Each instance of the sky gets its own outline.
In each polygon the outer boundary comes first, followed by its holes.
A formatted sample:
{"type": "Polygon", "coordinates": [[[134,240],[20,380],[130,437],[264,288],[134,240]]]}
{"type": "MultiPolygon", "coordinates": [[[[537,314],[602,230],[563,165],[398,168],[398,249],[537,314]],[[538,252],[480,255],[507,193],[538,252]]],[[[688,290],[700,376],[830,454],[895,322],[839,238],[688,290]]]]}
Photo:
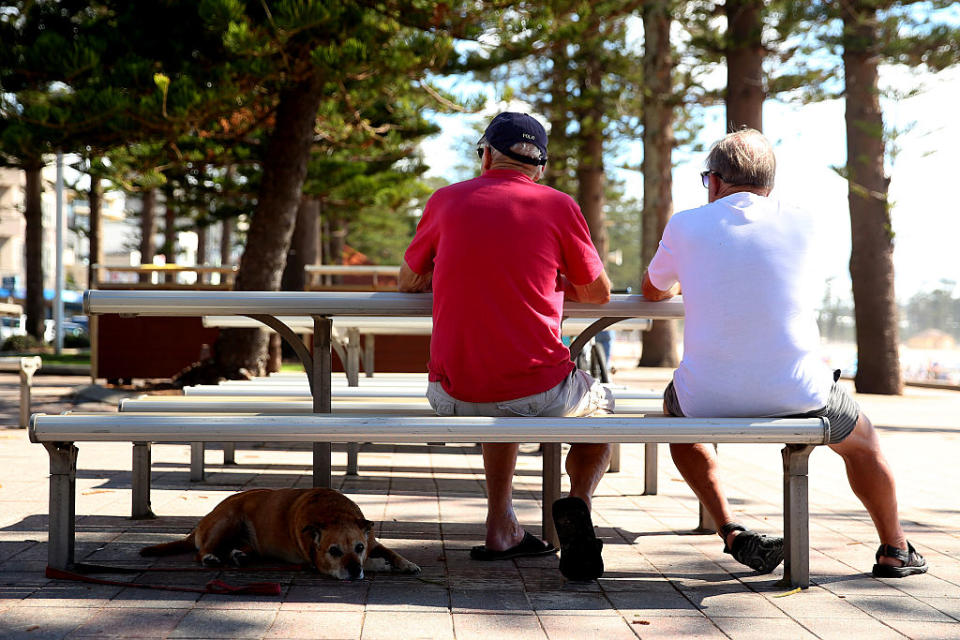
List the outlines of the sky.
{"type": "MultiPolygon", "coordinates": [[[[894,254],[896,298],[904,302],[918,292],[945,289],[960,297],[960,206],[954,196],[954,179],[960,185],[960,118],[955,117],[960,107],[960,68],[933,75],[890,66],[881,69],[881,87],[924,87],[920,94],[903,100],[882,100],[885,128],[899,130],[896,140],[897,153],[887,159],[895,245],[894,254]]],[[[849,275],[850,229],[846,182],[831,168],[846,164],[844,107],[842,99],[806,105],[767,100],[764,107],[764,132],[774,145],[778,163],[776,197],[822,213],[830,231],[824,251],[833,297],[851,300],[849,275]]],[[[489,103],[482,114],[443,115],[435,118],[444,131],[426,140],[422,146],[431,174],[452,180],[463,179],[462,168],[473,152],[472,143],[466,147],[475,123],[482,123],[507,106],[498,100],[492,87],[452,78],[442,85],[456,92],[486,91],[489,103]]],[[[699,206],[707,201],[699,176],[706,153],[680,152],[674,153],[674,210],[679,211],[699,206]]],[[[700,139],[706,145],[725,134],[723,106],[707,107],[700,139]]],[[[638,172],[613,168],[612,177],[624,181],[627,195],[641,200],[643,191],[642,177],[638,172]]],[[[643,151],[639,140],[624,146],[623,154],[607,164],[639,165],[643,151]]],[[[514,103],[508,108],[523,111],[523,105],[514,103]]]]}

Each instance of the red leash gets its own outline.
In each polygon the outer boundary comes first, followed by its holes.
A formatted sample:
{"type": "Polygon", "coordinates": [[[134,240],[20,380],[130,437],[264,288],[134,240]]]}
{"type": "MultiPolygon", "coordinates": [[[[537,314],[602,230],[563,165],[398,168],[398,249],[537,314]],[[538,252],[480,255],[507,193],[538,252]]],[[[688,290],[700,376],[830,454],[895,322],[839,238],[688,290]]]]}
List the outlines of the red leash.
{"type": "MultiPolygon", "coordinates": [[[[45,573],[47,578],[77,581],[94,584],[207,594],[234,595],[255,595],[278,596],[282,593],[281,584],[274,582],[255,582],[242,585],[231,585],[221,580],[211,580],[203,587],[183,587],[171,585],[149,584],[96,578],[76,572],[58,569],[47,566],[45,573]]],[[[159,568],[153,567],[139,569],[130,567],[113,567],[104,565],[78,563],[73,566],[80,571],[132,573],[151,571],[199,571],[210,570],[210,568],[200,567],[159,568]]],[[[261,571],[286,571],[301,570],[303,565],[291,565],[284,567],[271,567],[254,570],[261,571]]]]}

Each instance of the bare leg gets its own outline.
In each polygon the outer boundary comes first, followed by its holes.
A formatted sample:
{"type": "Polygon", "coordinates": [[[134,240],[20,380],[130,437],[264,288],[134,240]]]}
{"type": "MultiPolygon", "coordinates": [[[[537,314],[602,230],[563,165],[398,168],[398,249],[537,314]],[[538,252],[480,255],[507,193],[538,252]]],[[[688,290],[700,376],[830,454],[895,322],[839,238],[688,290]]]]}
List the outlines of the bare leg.
{"type": "MultiPolygon", "coordinates": [[[[703,444],[675,444],[670,445],[671,456],[679,472],[701,502],[719,528],[733,521],[728,503],[723,492],[718,473],[718,464],[715,452],[712,446],[703,444]]],[[[732,532],[725,541],[729,545],[733,538],[738,532],[732,532]]]]}
{"type": "MultiPolygon", "coordinates": [[[[907,550],[906,539],[899,520],[894,477],[882,453],[876,431],[865,414],[861,413],[853,432],[841,442],[829,446],[843,458],[851,488],[864,505],[877,529],[881,543],[907,550]]],[[[902,565],[901,561],[894,558],[881,557],[880,564],[902,565]]]]}
{"type": "Polygon", "coordinates": [[[577,497],[583,500],[589,508],[592,502],[592,496],[609,464],[612,448],[610,444],[572,444],[566,458],[565,467],[571,482],[570,496],[577,497]]]}
{"type": "Polygon", "coordinates": [[[496,551],[506,550],[520,543],[524,535],[524,531],[517,520],[512,501],[512,485],[519,447],[516,443],[482,443],[482,450],[487,489],[488,510],[486,520],[486,530],[485,545],[489,550],[496,551]]]}

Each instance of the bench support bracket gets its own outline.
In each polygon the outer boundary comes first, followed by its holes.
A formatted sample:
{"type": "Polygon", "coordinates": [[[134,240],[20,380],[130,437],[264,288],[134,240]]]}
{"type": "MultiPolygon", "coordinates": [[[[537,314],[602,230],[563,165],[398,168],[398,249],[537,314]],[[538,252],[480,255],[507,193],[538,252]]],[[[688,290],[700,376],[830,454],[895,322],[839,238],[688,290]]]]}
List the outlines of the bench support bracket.
{"type": "Polygon", "coordinates": [[[795,588],[799,587],[805,589],[809,587],[809,530],[808,459],[815,447],[808,445],[786,445],[782,450],[783,465],[784,515],[784,574],[779,584],[795,588]]]}
{"type": "Polygon", "coordinates": [[[49,454],[50,466],[49,518],[48,553],[48,565],[53,568],[66,569],[74,562],[75,526],[76,473],[78,449],[72,442],[64,443],[43,443],[49,454]]]}
{"type": "Polygon", "coordinates": [[[559,548],[559,542],[552,516],[552,504],[561,497],[561,443],[542,443],[542,478],[543,482],[542,497],[542,538],[559,548]]]}

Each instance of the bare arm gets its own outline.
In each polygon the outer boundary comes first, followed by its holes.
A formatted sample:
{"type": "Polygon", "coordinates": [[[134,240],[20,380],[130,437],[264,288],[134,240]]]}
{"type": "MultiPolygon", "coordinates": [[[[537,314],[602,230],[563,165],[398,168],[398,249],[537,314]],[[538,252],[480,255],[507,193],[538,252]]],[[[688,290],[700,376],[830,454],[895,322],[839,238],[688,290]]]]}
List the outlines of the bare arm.
{"type": "Polygon", "coordinates": [[[431,291],[432,285],[432,271],[422,274],[418,274],[411,269],[404,259],[402,259],[400,269],[398,280],[398,291],[403,292],[412,293],[427,292],[431,291]]]}
{"type": "Polygon", "coordinates": [[[658,301],[668,299],[678,295],[681,291],[679,283],[674,285],[665,291],[657,288],[652,283],[647,272],[645,272],[642,280],[641,291],[643,295],[647,300],[654,301],[658,301]]]}
{"type": "Polygon", "coordinates": [[[599,304],[605,304],[610,301],[611,283],[604,269],[592,283],[582,286],[573,284],[563,276],[564,292],[564,299],[576,302],[599,304]]]}

